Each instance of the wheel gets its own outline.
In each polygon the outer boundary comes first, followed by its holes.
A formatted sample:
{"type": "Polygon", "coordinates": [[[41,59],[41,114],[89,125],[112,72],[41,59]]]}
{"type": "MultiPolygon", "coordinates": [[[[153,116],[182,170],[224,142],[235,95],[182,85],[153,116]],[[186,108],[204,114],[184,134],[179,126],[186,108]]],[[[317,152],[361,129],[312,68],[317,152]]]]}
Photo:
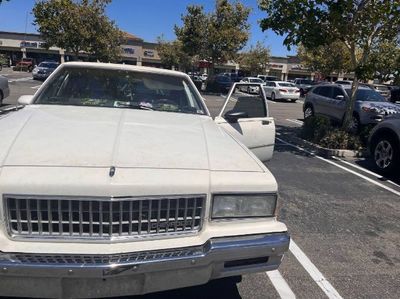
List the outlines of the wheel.
{"type": "Polygon", "coordinates": [[[247,89],[247,93],[250,94],[251,93],[250,86],[248,86],[247,89]]]}
{"type": "Polygon", "coordinates": [[[274,92],[272,93],[271,94],[271,100],[274,101],[276,100],[276,97],[274,92]]]}
{"type": "Polygon", "coordinates": [[[3,96],[4,98],[3,93],[0,89],[0,108],[3,104],[3,96]]]}
{"type": "Polygon", "coordinates": [[[298,99],[291,99],[291,102],[295,103],[297,100],[298,99]]]}
{"type": "Polygon", "coordinates": [[[304,119],[310,118],[310,117],[314,116],[314,111],[312,106],[307,106],[304,111],[304,119]]]}
{"type": "Polygon", "coordinates": [[[383,174],[387,174],[394,173],[400,166],[400,152],[399,143],[393,136],[386,134],[377,137],[372,144],[371,148],[371,152],[374,164],[378,171],[383,174]]]}
{"type": "Polygon", "coordinates": [[[305,93],[304,95],[304,91],[301,87],[300,92],[300,96],[303,97],[304,97],[305,93]]]}

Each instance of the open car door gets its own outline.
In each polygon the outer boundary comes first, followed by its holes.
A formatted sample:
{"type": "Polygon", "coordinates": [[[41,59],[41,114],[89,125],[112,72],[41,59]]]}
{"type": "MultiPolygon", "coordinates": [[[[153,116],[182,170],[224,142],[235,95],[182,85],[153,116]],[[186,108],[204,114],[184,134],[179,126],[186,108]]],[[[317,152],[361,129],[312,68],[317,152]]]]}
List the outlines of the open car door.
{"type": "Polygon", "coordinates": [[[273,117],[269,117],[269,113],[264,89],[262,84],[249,83],[234,83],[227,97],[220,114],[215,118],[215,122],[224,129],[231,135],[240,141],[246,146],[262,161],[266,161],[272,159],[275,140],[275,125],[273,117]]]}

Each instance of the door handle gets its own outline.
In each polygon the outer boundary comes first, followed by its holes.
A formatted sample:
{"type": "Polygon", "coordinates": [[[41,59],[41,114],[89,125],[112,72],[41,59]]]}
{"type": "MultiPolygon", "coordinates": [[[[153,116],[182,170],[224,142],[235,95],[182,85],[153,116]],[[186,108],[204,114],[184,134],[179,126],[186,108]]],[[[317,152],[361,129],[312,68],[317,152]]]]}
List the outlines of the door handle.
{"type": "Polygon", "coordinates": [[[262,123],[262,125],[269,125],[271,122],[267,120],[263,120],[262,123]]]}

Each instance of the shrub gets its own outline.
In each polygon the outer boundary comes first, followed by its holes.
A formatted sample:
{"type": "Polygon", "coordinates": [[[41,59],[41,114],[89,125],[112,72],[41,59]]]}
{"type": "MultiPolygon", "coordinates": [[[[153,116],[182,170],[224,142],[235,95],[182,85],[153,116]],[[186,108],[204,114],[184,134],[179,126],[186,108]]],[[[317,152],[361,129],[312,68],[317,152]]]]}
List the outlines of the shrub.
{"type": "MultiPolygon", "coordinates": [[[[340,129],[331,125],[330,121],[328,118],[320,116],[315,116],[309,118],[305,120],[301,131],[300,133],[300,137],[309,141],[317,144],[323,147],[331,149],[343,149],[358,150],[362,148],[362,144],[360,136],[355,135],[340,129]]],[[[360,135],[362,136],[367,136],[369,131],[369,130],[362,131],[364,135],[360,135]]]]}

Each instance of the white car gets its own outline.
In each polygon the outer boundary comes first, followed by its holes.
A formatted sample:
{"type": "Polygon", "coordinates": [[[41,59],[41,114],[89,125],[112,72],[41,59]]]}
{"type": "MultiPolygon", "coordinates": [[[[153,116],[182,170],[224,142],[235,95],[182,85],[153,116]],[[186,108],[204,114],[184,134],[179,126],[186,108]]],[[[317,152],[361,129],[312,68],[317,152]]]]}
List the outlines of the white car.
{"type": "Polygon", "coordinates": [[[274,177],[261,161],[272,158],[275,135],[274,120],[269,116],[265,98],[247,95],[233,98],[232,93],[238,88],[234,85],[220,114],[213,121],[196,87],[186,74],[173,71],[125,65],[73,62],[60,65],[33,96],[22,96],[19,101],[25,108],[0,117],[0,295],[5,296],[34,297],[92,298],[133,295],[203,284],[212,279],[277,269],[289,245],[287,227],[277,219],[277,184],[274,177]]]}
{"type": "Polygon", "coordinates": [[[274,101],[277,100],[289,100],[293,102],[295,102],[299,99],[300,95],[300,90],[296,87],[297,86],[293,83],[282,81],[267,81],[265,84],[264,89],[267,97],[274,101]]]}
{"type": "Polygon", "coordinates": [[[7,98],[9,96],[10,92],[8,81],[9,80],[5,77],[0,75],[0,107],[1,107],[3,103],[3,99],[7,98]]]}
{"type": "MultiPolygon", "coordinates": [[[[255,84],[253,85],[245,85],[240,88],[241,91],[249,93],[249,94],[254,93],[258,93],[259,91],[259,89],[257,85],[255,84]]],[[[255,77],[244,77],[241,81],[240,79],[240,83],[250,83],[265,84],[265,83],[262,79],[255,77]]]]}

